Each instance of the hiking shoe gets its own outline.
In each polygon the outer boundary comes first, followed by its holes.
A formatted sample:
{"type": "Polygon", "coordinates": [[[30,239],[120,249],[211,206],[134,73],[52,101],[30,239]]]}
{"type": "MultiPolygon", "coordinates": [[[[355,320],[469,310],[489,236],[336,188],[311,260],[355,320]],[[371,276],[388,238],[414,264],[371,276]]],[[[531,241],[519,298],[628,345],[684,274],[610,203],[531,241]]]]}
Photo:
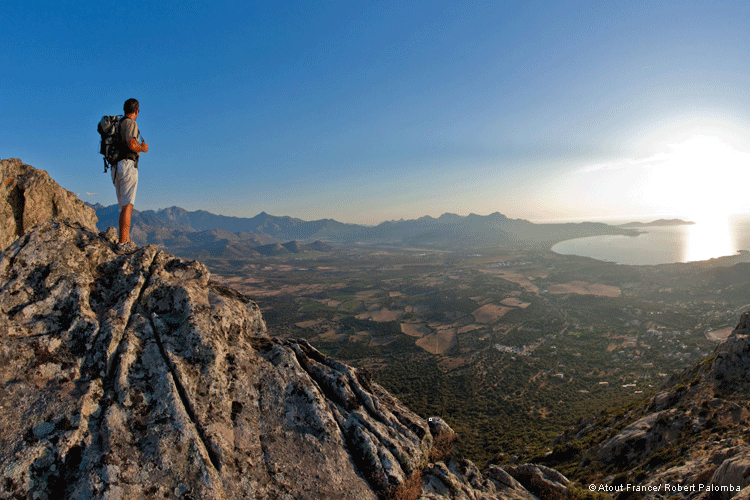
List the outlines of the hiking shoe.
{"type": "Polygon", "coordinates": [[[119,253],[132,253],[138,248],[136,244],[132,241],[128,241],[126,242],[117,244],[116,251],[119,253]]]}

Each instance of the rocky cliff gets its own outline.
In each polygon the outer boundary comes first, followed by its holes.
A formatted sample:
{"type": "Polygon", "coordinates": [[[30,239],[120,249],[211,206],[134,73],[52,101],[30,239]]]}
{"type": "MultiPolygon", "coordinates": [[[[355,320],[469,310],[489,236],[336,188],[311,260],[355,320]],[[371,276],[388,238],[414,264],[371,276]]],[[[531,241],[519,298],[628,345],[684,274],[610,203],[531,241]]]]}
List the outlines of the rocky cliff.
{"type": "Polygon", "coordinates": [[[559,437],[552,453],[540,459],[551,465],[563,467],[578,477],[595,484],[622,485],[639,485],[650,489],[647,498],[687,498],[726,499],[741,494],[735,498],[750,498],[750,450],[749,439],[750,401],[750,313],[744,313],[731,335],[717,347],[714,354],[700,363],[672,376],[655,396],[633,407],[604,413],[584,420],[559,437]]]}
{"type": "Polygon", "coordinates": [[[43,173],[14,160],[2,162],[11,206],[25,208],[0,213],[0,240],[16,240],[0,254],[0,443],[0,498],[171,498],[194,499],[255,498],[343,499],[392,498],[536,498],[558,498],[566,494],[568,480],[554,470],[538,466],[492,467],[481,473],[469,462],[457,458],[451,453],[452,430],[438,418],[421,419],[361,372],[326,356],[304,341],[283,341],[269,335],[257,304],[240,293],[212,282],[206,268],[198,262],[181,260],[150,245],[127,255],[116,253],[116,231],[96,232],[91,215],[43,173]],[[29,220],[29,204],[49,208],[45,214],[29,220]]]}

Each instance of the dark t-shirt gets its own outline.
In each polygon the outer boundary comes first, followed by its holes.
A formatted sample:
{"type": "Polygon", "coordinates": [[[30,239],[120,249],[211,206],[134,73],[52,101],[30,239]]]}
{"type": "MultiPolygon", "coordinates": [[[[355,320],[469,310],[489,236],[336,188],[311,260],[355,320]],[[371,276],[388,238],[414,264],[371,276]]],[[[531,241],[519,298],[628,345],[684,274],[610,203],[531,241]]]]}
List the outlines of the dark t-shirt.
{"type": "Polygon", "coordinates": [[[134,160],[137,164],[139,157],[139,153],[133,152],[128,145],[131,138],[135,138],[137,140],[139,133],[138,127],[135,121],[127,117],[120,120],[120,136],[125,145],[124,152],[122,150],[121,159],[127,159],[134,160]]]}

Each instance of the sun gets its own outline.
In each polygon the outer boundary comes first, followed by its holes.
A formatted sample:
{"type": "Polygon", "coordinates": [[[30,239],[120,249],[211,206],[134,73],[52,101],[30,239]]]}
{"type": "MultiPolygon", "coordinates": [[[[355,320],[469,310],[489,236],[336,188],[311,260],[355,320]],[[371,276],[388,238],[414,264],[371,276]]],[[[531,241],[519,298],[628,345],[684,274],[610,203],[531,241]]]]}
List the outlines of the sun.
{"type": "Polygon", "coordinates": [[[750,212],[750,198],[744,194],[744,186],[750,185],[750,130],[746,127],[732,126],[708,120],[673,123],[656,131],[645,131],[628,140],[622,140],[624,154],[590,161],[586,158],[571,162],[540,183],[537,191],[539,202],[553,213],[565,213],[580,217],[632,219],[679,218],[696,222],[708,222],[750,212]]]}
{"type": "Polygon", "coordinates": [[[750,181],[750,154],[735,149],[719,137],[703,135],[696,135],[682,142],[670,145],[669,150],[654,157],[651,163],[650,173],[646,181],[649,185],[648,191],[651,196],[659,197],[663,202],[664,207],[697,220],[724,218],[749,208],[747,200],[742,194],[741,187],[750,181]]]}

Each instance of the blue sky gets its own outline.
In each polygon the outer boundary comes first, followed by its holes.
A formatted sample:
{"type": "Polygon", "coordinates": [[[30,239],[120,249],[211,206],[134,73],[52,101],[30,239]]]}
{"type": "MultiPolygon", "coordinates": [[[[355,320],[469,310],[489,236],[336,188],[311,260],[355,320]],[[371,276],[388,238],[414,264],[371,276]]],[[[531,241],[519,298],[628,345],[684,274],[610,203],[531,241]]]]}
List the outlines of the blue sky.
{"type": "Polygon", "coordinates": [[[511,217],[539,220],[638,215],[691,215],[690,211],[748,212],[750,202],[727,201],[726,192],[747,178],[750,162],[750,5],[745,1],[416,1],[185,2],[5,2],[1,27],[0,158],[16,157],[51,174],[54,179],[86,201],[112,204],[117,201],[98,152],[96,125],[103,114],[120,114],[124,100],[133,96],[142,103],[138,123],[151,151],[142,156],[136,210],[175,206],[237,216],[252,216],[262,211],[310,220],[324,218],[363,223],[428,215],[502,212],[511,217]]]}

